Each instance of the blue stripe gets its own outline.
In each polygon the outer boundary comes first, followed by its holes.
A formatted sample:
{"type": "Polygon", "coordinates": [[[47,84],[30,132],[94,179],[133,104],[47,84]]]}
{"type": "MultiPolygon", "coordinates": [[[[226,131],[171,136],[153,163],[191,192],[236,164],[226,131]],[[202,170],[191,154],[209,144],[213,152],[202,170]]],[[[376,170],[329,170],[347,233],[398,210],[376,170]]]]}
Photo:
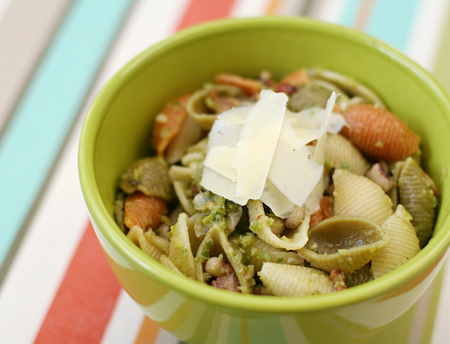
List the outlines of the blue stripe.
{"type": "MultiPolygon", "coordinates": [[[[0,266],[1,266],[54,163],[56,158],[87,95],[105,56],[133,0],[76,0],[73,4],[60,27],[26,91],[0,143],[0,239],[0,266]]],[[[61,223],[61,230],[64,230],[64,223],[61,223]]]]}
{"type": "Polygon", "coordinates": [[[339,21],[339,24],[347,27],[353,27],[355,24],[356,19],[361,1],[359,0],[346,0],[345,4],[343,6],[344,10],[342,12],[341,17],[339,21]]]}
{"type": "Polygon", "coordinates": [[[377,0],[373,7],[372,14],[367,24],[366,33],[375,37],[391,45],[404,52],[407,50],[408,42],[410,36],[416,14],[419,6],[420,0],[398,0],[394,1],[390,0],[377,0]]]}

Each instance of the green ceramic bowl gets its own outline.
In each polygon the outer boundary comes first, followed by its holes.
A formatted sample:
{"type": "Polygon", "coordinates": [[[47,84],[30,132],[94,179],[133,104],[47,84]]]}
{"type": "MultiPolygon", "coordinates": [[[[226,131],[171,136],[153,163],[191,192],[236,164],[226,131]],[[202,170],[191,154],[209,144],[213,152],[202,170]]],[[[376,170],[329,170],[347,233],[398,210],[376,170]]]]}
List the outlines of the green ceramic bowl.
{"type": "Polygon", "coordinates": [[[150,318],[181,339],[193,343],[281,343],[294,341],[301,343],[343,343],[363,341],[387,327],[414,305],[433,280],[443,264],[450,241],[450,225],[447,220],[450,209],[450,186],[446,178],[450,160],[446,147],[450,147],[450,101],[436,81],[418,65],[391,47],[371,37],[353,30],[302,18],[265,18],[223,20],[202,25],[178,33],[143,52],[120,70],[102,89],[89,111],[82,132],[79,150],[79,170],[82,188],[95,230],[113,271],[124,288],[150,318]],[[441,194],[439,214],[433,237],[427,246],[415,257],[395,271],[370,283],[337,293],[307,297],[283,298],[235,294],[213,288],[175,274],[144,254],[126,238],[114,222],[113,207],[119,176],[132,161],[148,154],[150,130],[154,117],[165,103],[176,96],[198,89],[217,72],[230,72],[252,77],[265,68],[278,77],[304,66],[328,68],[349,75],[373,88],[392,111],[406,121],[412,129],[422,137],[424,167],[436,181],[441,194]]]}

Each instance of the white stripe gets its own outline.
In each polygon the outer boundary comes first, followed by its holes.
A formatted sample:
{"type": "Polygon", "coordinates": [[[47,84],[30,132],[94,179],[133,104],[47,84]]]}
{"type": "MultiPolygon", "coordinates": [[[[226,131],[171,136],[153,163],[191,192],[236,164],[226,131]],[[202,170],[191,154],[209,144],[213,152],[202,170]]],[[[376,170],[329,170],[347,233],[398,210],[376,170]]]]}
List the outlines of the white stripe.
{"type": "Polygon", "coordinates": [[[432,70],[442,41],[442,36],[444,31],[444,27],[446,23],[447,15],[449,11],[450,1],[446,0],[421,0],[418,7],[416,17],[414,21],[412,30],[409,36],[410,37],[406,51],[408,56],[409,56],[425,68],[425,69],[432,70]]]}
{"type": "Polygon", "coordinates": [[[313,18],[319,20],[335,24],[339,24],[344,6],[346,4],[346,0],[316,0],[312,1],[308,16],[313,18]]]}
{"type": "Polygon", "coordinates": [[[124,64],[147,48],[175,32],[180,21],[189,3],[189,0],[170,0],[156,1],[138,0],[132,9],[128,19],[125,23],[117,39],[115,46],[118,47],[112,52],[113,59],[112,63],[115,67],[110,76],[124,64]]]}
{"type": "Polygon", "coordinates": [[[288,16],[296,16],[307,15],[310,13],[304,13],[307,9],[308,3],[314,4],[315,3],[310,0],[284,0],[283,2],[282,0],[279,10],[279,15],[288,16]]]}
{"type": "Polygon", "coordinates": [[[234,4],[231,10],[230,17],[236,17],[240,18],[257,16],[264,15],[269,5],[270,0],[237,0],[234,4]]]}
{"type": "MultiPolygon", "coordinates": [[[[36,336],[51,304],[86,226],[88,219],[86,208],[80,189],[77,171],[77,153],[79,136],[83,118],[80,116],[75,126],[40,204],[6,278],[0,293],[0,343],[31,343],[36,336]]],[[[187,0],[167,0],[163,2],[145,1],[138,2],[128,18],[126,23],[83,109],[82,113],[87,113],[88,107],[103,84],[124,64],[135,54],[171,33],[187,0]]]]}
{"type": "Polygon", "coordinates": [[[447,261],[444,267],[444,275],[441,288],[441,293],[436,313],[436,319],[434,325],[431,343],[436,344],[448,343],[449,337],[449,330],[450,308],[450,264],[447,257],[447,261]]]}
{"type": "Polygon", "coordinates": [[[136,303],[126,292],[122,290],[117,303],[115,309],[104,334],[102,341],[103,344],[118,343],[134,343],[140,329],[143,320],[145,316],[143,312],[136,303]]]}
{"type": "Polygon", "coordinates": [[[165,330],[161,330],[159,333],[157,338],[155,344],[178,344],[179,342],[179,340],[173,335],[165,330]]]}

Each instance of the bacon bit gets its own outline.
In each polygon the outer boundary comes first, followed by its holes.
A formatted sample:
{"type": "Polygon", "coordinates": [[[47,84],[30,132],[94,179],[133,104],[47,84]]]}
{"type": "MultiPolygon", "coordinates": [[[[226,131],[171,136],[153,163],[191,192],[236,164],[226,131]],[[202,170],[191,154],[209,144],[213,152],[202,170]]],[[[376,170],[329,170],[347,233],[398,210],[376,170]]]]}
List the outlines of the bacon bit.
{"type": "Polygon", "coordinates": [[[275,83],[274,79],[273,81],[272,75],[270,72],[266,71],[262,71],[258,77],[258,80],[268,87],[274,87],[275,83]]]}
{"type": "Polygon", "coordinates": [[[224,96],[219,96],[215,90],[212,90],[208,95],[211,100],[212,100],[213,104],[212,108],[215,113],[219,114],[223,112],[231,109],[240,105],[241,101],[238,99],[234,97],[224,96]]]}
{"type": "Polygon", "coordinates": [[[240,292],[242,291],[238,288],[240,285],[239,281],[230,263],[227,262],[225,263],[226,267],[226,273],[225,275],[214,280],[211,283],[212,286],[218,288],[234,292],[242,293],[240,292]]]}
{"type": "Polygon", "coordinates": [[[302,69],[297,70],[292,73],[285,76],[280,82],[280,84],[289,84],[294,86],[298,86],[303,85],[308,82],[309,78],[306,69],[302,68],[302,69]]]}
{"type": "Polygon", "coordinates": [[[164,153],[170,143],[180,131],[188,114],[186,109],[186,105],[190,95],[185,95],[167,103],[155,119],[153,130],[153,138],[157,153],[158,156],[164,157],[164,153]]]}
{"type": "Polygon", "coordinates": [[[282,92],[288,95],[290,95],[294,93],[297,89],[297,87],[291,84],[287,83],[280,83],[276,86],[275,91],[276,92],[282,92]]]}
{"type": "Polygon", "coordinates": [[[336,291],[340,291],[346,289],[347,289],[347,285],[345,275],[343,271],[341,270],[332,270],[330,273],[330,277],[334,284],[334,288],[336,291]]]}
{"type": "Polygon", "coordinates": [[[310,228],[315,226],[321,222],[322,221],[333,216],[333,208],[334,204],[333,201],[333,197],[329,196],[323,196],[319,204],[320,206],[319,210],[312,214],[310,220],[310,228]]]}
{"type": "Polygon", "coordinates": [[[161,224],[161,215],[167,215],[167,208],[166,201],[158,197],[145,195],[141,192],[136,192],[127,196],[124,207],[125,217],[124,222],[127,227],[131,228],[136,225],[143,229],[144,231],[150,228],[156,229],[161,224]]]}
{"type": "Polygon", "coordinates": [[[392,177],[388,175],[388,171],[387,173],[388,168],[381,163],[376,163],[367,171],[366,176],[368,178],[380,186],[386,193],[390,191],[394,186],[394,182],[392,177]]]}
{"type": "Polygon", "coordinates": [[[334,212],[334,198],[331,196],[323,196],[320,202],[320,206],[322,213],[323,219],[326,219],[332,217],[334,212]]]}
{"type": "Polygon", "coordinates": [[[249,95],[256,95],[261,89],[261,83],[256,80],[242,77],[234,74],[221,73],[214,76],[214,81],[218,84],[223,84],[235,86],[240,88],[245,91],[249,95]]]}
{"type": "Polygon", "coordinates": [[[309,223],[310,228],[311,228],[315,226],[320,223],[320,222],[324,220],[323,213],[322,215],[322,210],[321,208],[311,215],[310,220],[310,225],[309,223]]]}

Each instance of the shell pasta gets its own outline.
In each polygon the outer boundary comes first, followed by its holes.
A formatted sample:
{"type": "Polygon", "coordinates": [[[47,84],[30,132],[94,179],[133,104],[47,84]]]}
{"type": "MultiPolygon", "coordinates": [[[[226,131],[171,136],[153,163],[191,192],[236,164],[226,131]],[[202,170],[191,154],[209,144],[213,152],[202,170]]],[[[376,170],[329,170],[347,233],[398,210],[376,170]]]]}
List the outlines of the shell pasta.
{"type": "Polygon", "coordinates": [[[174,273],[226,291],[265,296],[295,297],[337,292],[380,278],[412,259],[431,238],[436,217],[439,193],[434,182],[422,169],[420,162],[420,137],[384,105],[382,99],[368,87],[343,74],[328,70],[300,68],[287,75],[275,77],[267,70],[252,78],[228,73],[217,74],[202,87],[168,102],[155,117],[151,139],[153,153],[132,163],[120,178],[113,212],[118,226],[141,251],[174,273]]]}

